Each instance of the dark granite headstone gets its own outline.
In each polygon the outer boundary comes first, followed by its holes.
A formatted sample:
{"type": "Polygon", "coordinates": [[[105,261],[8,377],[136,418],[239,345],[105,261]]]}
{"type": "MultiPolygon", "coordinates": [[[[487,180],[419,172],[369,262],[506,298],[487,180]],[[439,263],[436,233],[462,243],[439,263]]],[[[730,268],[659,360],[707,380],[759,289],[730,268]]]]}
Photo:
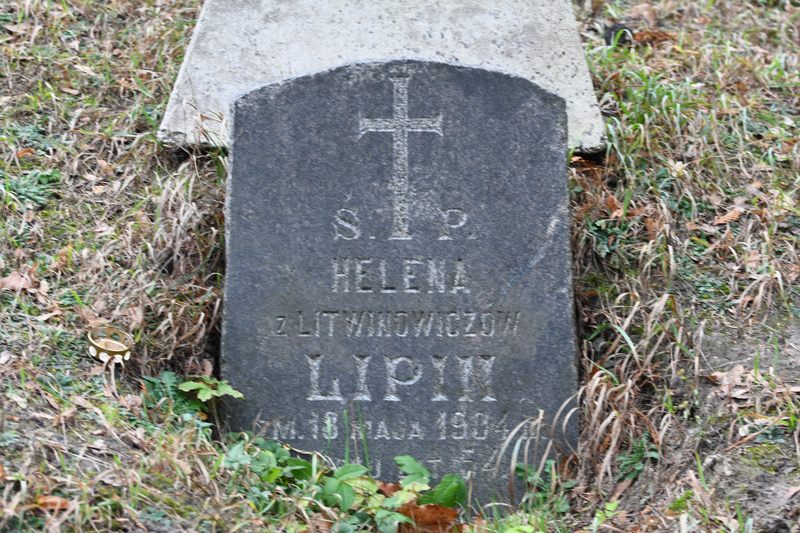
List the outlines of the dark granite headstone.
{"type": "MultiPolygon", "coordinates": [[[[319,450],[339,460],[368,460],[376,476],[388,480],[398,477],[392,457],[411,453],[438,476],[452,472],[472,475],[483,501],[507,485],[492,474],[504,441],[511,441],[503,460],[507,465],[516,439],[525,439],[525,429],[511,433],[518,424],[542,411],[549,421],[576,390],[566,166],[566,118],[564,101],[525,80],[483,70],[412,61],[354,65],[265,87],[240,98],[235,109],[227,220],[228,243],[222,373],[246,398],[228,406],[234,428],[258,428],[303,450],[319,450]]],[[[573,444],[577,429],[574,418],[563,426],[556,423],[554,445],[573,444]]]]}

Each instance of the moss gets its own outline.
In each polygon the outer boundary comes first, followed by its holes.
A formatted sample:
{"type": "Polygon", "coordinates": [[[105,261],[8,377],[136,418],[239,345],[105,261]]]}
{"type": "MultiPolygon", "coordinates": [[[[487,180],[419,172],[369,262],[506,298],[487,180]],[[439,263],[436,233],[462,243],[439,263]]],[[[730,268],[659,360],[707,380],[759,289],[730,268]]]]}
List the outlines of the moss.
{"type": "Polygon", "coordinates": [[[778,445],[771,443],[763,443],[751,446],[744,450],[744,458],[747,463],[759,469],[772,474],[777,473],[777,468],[785,462],[785,457],[781,449],[778,445]]]}

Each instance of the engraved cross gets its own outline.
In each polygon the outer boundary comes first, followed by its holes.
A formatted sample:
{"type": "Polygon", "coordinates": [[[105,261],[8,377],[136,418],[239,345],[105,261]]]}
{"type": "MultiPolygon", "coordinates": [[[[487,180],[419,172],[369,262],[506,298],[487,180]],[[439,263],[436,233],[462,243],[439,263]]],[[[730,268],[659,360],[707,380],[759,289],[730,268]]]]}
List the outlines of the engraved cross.
{"type": "Polygon", "coordinates": [[[409,229],[409,183],[408,132],[431,132],[442,136],[442,115],[430,118],[408,118],[408,87],[410,76],[390,76],[393,87],[393,118],[359,118],[359,138],[369,132],[383,132],[392,133],[393,143],[393,164],[392,177],[389,188],[393,195],[393,218],[390,239],[399,240],[411,240],[409,229]]]}

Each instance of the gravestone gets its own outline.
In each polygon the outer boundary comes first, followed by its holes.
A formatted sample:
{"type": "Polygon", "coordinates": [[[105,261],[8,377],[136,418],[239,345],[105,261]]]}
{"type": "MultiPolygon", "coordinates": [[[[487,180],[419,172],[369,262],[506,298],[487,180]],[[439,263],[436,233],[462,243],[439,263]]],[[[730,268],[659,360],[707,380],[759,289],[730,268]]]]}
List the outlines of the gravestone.
{"type": "MultiPolygon", "coordinates": [[[[352,65],[263,87],[241,98],[235,106],[231,169],[227,202],[227,264],[221,374],[246,396],[228,407],[234,428],[261,430],[302,450],[318,450],[334,458],[368,461],[374,475],[386,480],[398,478],[392,457],[409,453],[425,463],[436,477],[452,472],[471,477],[484,503],[507,486],[495,465],[509,465],[510,451],[529,428],[514,429],[541,411],[549,423],[576,391],[576,378],[566,165],[567,142],[565,101],[526,80],[491,71],[437,63],[406,60],[352,65]]],[[[577,426],[562,413],[547,440],[564,450],[574,444],[577,426]]]]}
{"type": "Polygon", "coordinates": [[[402,59],[442,62],[500,72],[525,78],[566,100],[569,147],[582,152],[602,151],[605,131],[573,15],[571,0],[437,0],[406,0],[402,2],[374,0],[291,0],[205,0],[159,130],[159,137],[168,143],[230,146],[230,106],[241,95],[263,86],[349,64],[402,59]]]}

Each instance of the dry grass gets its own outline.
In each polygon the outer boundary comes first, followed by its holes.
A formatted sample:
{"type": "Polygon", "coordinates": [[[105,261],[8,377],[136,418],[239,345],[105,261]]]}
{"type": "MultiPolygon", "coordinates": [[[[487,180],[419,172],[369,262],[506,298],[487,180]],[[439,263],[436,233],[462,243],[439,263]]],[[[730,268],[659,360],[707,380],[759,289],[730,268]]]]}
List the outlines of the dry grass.
{"type": "MultiPolygon", "coordinates": [[[[584,13],[584,36],[599,99],[608,117],[610,147],[602,158],[573,157],[571,182],[583,385],[580,394],[583,429],[578,453],[551,482],[553,498],[540,499],[524,520],[543,529],[738,531],[798,528],[800,496],[788,491],[800,485],[797,384],[800,380],[798,249],[800,238],[800,12],[788,2],[731,0],[705,4],[659,0],[648,9],[620,2],[595,2],[596,14],[584,13]],[[606,47],[598,27],[613,19],[635,30],[632,46],[606,47]],[[568,516],[553,510],[562,493],[572,504],[568,516]]],[[[264,521],[252,483],[224,464],[225,445],[214,442],[205,424],[143,402],[136,378],[170,367],[184,374],[206,373],[212,364],[220,306],[225,155],[220,152],[174,152],[156,143],[154,135],[197,12],[197,2],[48,2],[29,0],[0,5],[0,142],[0,277],[9,290],[0,290],[0,529],[19,530],[254,530],[264,521]],[[82,356],[84,329],[103,320],[123,324],[135,334],[139,347],[115,395],[106,377],[82,356]]],[[[303,504],[280,494],[287,504],[287,530],[303,504]]]]}

